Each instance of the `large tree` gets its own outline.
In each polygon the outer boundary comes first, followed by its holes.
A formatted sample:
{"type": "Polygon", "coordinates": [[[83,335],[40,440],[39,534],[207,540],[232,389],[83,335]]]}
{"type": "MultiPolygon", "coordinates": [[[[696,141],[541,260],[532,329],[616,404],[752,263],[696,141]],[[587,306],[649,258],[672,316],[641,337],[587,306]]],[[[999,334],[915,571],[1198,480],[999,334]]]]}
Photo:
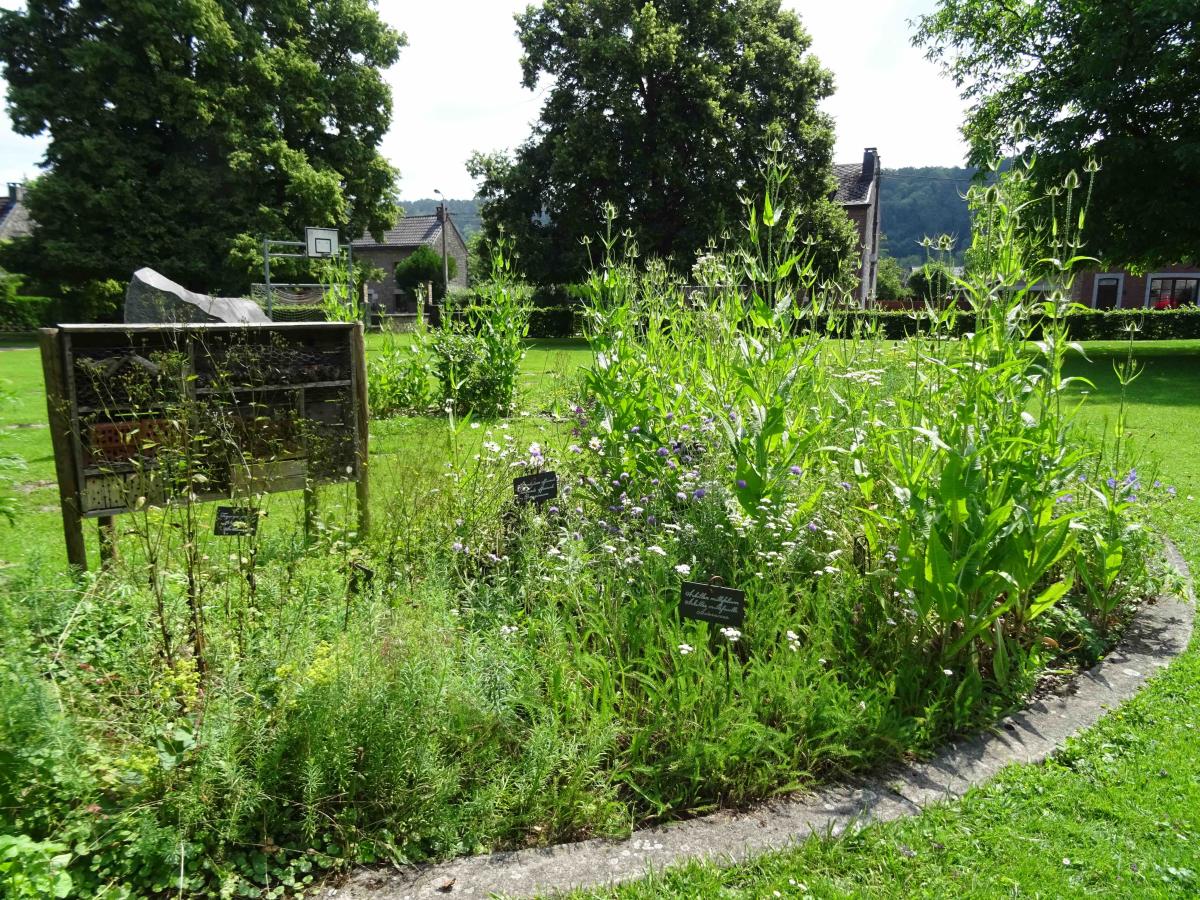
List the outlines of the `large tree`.
{"type": "Polygon", "coordinates": [[[6,250],[13,268],[68,290],[113,279],[124,281],[140,265],[150,265],[190,287],[226,291],[244,290],[259,262],[261,237],[296,238],[304,225],[341,226],[345,235],[380,230],[393,223],[395,172],[376,150],[391,120],[391,96],[380,70],[396,61],[405,38],[382,22],[371,0],[278,0],[266,4],[236,0],[29,0],[24,10],[0,12],[0,60],[8,86],[9,111],[19,134],[50,136],[43,173],[30,188],[27,201],[38,227],[33,236],[6,250]]]}
{"type": "Polygon", "coordinates": [[[831,202],[833,125],[817,104],[832,93],[832,77],[809,51],[810,39],[795,14],[781,10],[779,0],[548,0],[516,16],[518,35],[524,48],[523,83],[530,90],[549,85],[539,121],[515,155],[476,154],[469,165],[480,186],[485,231],[493,238],[502,225],[515,242],[521,268],[540,282],[576,279],[589,263],[583,240],[603,231],[605,204],[616,207],[618,228],[633,230],[642,252],[671,257],[684,266],[710,242],[736,235],[743,213],[740,197],[757,193],[769,135],[779,140],[792,170],[789,199],[800,214],[801,232],[816,240],[827,272],[840,256],[849,258],[854,234],[842,210],[831,202]]]}
{"type": "Polygon", "coordinates": [[[941,0],[936,11],[921,18],[915,41],[927,47],[931,58],[941,60],[970,104],[965,130],[975,165],[1015,149],[1039,152],[1034,176],[1044,188],[1055,185],[1093,158],[1102,164],[1088,216],[1086,252],[1112,262],[1148,266],[1200,258],[1200,217],[1196,213],[1196,199],[1200,194],[1200,27],[1196,0],[941,0]]]}

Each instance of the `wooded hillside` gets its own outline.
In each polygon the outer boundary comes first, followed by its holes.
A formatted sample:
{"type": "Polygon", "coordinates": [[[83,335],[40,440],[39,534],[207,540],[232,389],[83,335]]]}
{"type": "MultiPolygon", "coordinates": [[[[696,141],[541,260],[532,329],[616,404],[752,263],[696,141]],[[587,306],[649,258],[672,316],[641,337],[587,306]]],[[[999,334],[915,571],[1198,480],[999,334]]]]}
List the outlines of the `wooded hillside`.
{"type": "Polygon", "coordinates": [[[944,233],[956,238],[954,259],[959,263],[970,238],[970,217],[964,196],[976,171],[972,168],[938,167],[913,167],[884,170],[882,176],[882,228],[886,236],[886,250],[905,267],[924,264],[927,255],[919,243],[924,236],[936,237],[944,233]]]}

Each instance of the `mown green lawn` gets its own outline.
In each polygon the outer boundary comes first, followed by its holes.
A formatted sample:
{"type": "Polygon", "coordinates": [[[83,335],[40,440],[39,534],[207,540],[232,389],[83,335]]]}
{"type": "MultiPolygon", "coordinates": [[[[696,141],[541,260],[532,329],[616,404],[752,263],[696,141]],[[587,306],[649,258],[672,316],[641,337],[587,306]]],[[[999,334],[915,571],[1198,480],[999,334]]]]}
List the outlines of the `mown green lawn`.
{"type": "MultiPolygon", "coordinates": [[[[743,865],[694,864],[593,896],[620,897],[982,897],[1200,897],[1200,637],[1195,637],[1188,652],[1131,701],[1070,744],[1053,760],[1041,766],[1012,766],[986,787],[972,791],[961,801],[937,806],[910,820],[869,827],[837,839],[812,839],[793,852],[770,854],[743,865]]],[[[1141,468],[1177,488],[1176,502],[1161,515],[1160,526],[1177,541],[1194,572],[1200,572],[1200,342],[1157,342],[1136,347],[1145,369],[1127,392],[1130,436],[1142,453],[1141,468]]],[[[1090,427],[1111,429],[1119,409],[1120,389],[1111,365],[1125,353],[1119,344],[1089,345],[1090,362],[1077,362],[1074,373],[1095,383],[1082,412],[1090,427]]]]}

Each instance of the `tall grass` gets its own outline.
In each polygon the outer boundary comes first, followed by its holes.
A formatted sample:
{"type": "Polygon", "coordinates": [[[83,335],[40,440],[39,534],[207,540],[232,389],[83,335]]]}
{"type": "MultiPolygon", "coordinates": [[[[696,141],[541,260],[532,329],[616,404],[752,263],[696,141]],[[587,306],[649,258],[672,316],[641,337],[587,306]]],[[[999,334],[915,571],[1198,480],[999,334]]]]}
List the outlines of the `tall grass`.
{"type": "MultiPolygon", "coordinates": [[[[1032,351],[1027,343],[1039,304],[1065,305],[1077,232],[1037,228],[1037,207],[1012,201],[1004,182],[990,196],[989,264],[959,282],[968,309],[936,311],[941,326],[894,346],[871,328],[831,338],[807,325],[844,301],[815,277],[808,253],[777,193],[788,172],[775,164],[765,193],[749,208],[744,250],[703,260],[696,292],[658,261],[639,261],[612,226],[586,290],[593,364],[584,371],[572,420],[563,425],[518,416],[481,425],[454,393],[441,421],[397,423],[420,436],[374,466],[377,532],[356,537],[328,495],[314,544],[305,547],[287,500],[262,498],[263,526],[253,545],[221,542],[182,520],[187,509],[146,510],[145,533],[171,536],[159,543],[123,539],[123,563],[84,585],[26,568],[9,573],[0,600],[0,802],[7,830],[30,837],[30,866],[44,866],[47,846],[70,846],[66,869],[81,895],[136,896],[170,891],[285,892],[311,881],[316,870],[350,861],[408,861],[626,831],[636,824],[742,803],[932,746],[948,733],[985,722],[1020,700],[1045,662],[1073,650],[1080,661],[1101,650],[1133,598],[1149,590],[1146,541],[1135,528],[1147,494],[1109,449],[1088,446],[1076,432],[1062,363],[1071,349],[1052,323],[1032,351]],[[717,579],[747,592],[745,624],[724,630],[678,616],[680,581],[717,579]],[[511,478],[550,468],[560,473],[561,496],[537,508],[514,504],[511,478]],[[156,621],[185,636],[198,611],[206,641],[174,640],[167,660],[150,634],[156,621]],[[956,315],[972,316],[975,329],[959,340],[949,326],[956,315]]],[[[495,358],[519,359],[524,301],[501,277],[471,333],[495,358]]],[[[482,412],[506,411],[516,365],[495,375],[505,395],[482,412]]]]}

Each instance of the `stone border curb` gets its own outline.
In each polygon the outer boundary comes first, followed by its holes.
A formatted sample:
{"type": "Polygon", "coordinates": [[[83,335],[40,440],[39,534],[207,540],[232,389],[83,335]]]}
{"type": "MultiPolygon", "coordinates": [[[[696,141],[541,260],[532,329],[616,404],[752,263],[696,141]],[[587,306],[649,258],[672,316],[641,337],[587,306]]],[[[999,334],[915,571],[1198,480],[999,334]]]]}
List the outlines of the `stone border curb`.
{"type": "Polygon", "coordinates": [[[985,783],[1010,763],[1041,763],[1075,734],[1095,724],[1110,709],[1133,696],[1148,678],[1188,648],[1194,615],[1192,587],[1186,564],[1174,546],[1167,542],[1167,559],[1184,576],[1189,603],[1165,596],[1138,609],[1124,637],[1104,660],[1070,682],[1067,695],[1044,698],[999,722],[991,731],[951,742],[933,760],[890,768],[802,795],[768,801],[747,812],[723,811],[701,818],[640,830],[625,840],[596,839],[544,848],[486,854],[424,867],[395,870],[358,870],[342,887],[329,889],[324,896],[338,900],[415,900],[428,897],[524,896],[617,884],[694,859],[714,859],[734,863],[764,852],[783,849],[814,834],[838,834],[859,821],[886,821],[917,813],[929,803],[960,798],[970,788],[985,783]]]}

